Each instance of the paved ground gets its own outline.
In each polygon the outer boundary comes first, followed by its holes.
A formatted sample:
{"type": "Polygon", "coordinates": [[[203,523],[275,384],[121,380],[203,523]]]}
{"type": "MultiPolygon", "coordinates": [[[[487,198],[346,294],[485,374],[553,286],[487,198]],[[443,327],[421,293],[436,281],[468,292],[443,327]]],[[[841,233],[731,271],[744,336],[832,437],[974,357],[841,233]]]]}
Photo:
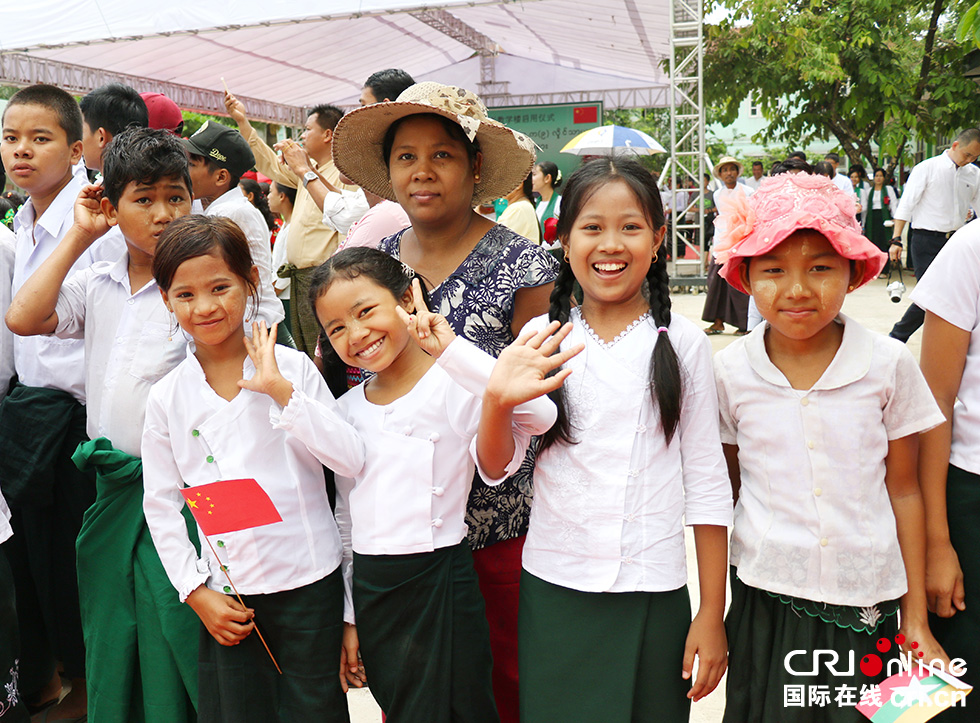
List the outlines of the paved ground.
{"type": "MultiPolygon", "coordinates": [[[[872,330],[886,335],[893,324],[901,317],[908,305],[908,295],[914,285],[914,278],[906,273],[905,281],[908,289],[901,303],[895,304],[889,300],[885,291],[885,281],[877,280],[849,295],[843,308],[843,313],[857,320],[872,330]]],[[[716,691],[692,707],[691,723],[717,723],[721,720],[724,707],[724,679],[716,691]]],[[[352,691],[349,698],[352,723],[378,723],[381,719],[380,710],[368,691],[352,691]]],[[[673,296],[673,310],[702,326],[708,326],[700,320],[704,302],[704,293],[696,294],[678,294],[673,296]]],[[[696,611],[699,597],[692,535],[688,532],[688,562],[692,603],[696,611]]],[[[735,340],[730,328],[728,333],[711,337],[712,347],[716,351],[723,348],[735,340]]],[[[921,330],[910,339],[908,347],[918,359],[921,340],[921,330]]]]}

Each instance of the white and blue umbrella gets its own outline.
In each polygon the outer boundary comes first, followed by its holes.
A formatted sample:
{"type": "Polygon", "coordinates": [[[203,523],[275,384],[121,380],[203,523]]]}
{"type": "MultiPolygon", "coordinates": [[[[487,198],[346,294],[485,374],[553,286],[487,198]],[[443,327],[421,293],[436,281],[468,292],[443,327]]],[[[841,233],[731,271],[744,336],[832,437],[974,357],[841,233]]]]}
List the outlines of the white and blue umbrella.
{"type": "Polygon", "coordinates": [[[573,138],[562,148],[560,152],[582,156],[589,155],[650,155],[666,152],[665,148],[649,135],[638,130],[616,125],[605,125],[587,130],[573,138]]]}

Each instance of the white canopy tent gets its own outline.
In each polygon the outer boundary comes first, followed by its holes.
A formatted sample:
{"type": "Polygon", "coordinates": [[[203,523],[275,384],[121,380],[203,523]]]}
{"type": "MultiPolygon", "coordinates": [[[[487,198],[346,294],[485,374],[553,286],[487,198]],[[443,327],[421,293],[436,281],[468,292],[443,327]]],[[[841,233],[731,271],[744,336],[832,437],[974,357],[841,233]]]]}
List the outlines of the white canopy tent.
{"type": "Polygon", "coordinates": [[[171,96],[182,108],[223,113],[221,76],[236,94],[246,99],[251,113],[256,119],[301,126],[304,108],[327,101],[343,106],[355,105],[367,75],[382,68],[401,67],[418,80],[437,80],[475,89],[490,106],[604,100],[606,108],[666,106],[669,82],[660,64],[670,53],[668,3],[633,0],[502,0],[439,1],[420,5],[418,0],[240,0],[233,2],[171,0],[153,8],[127,0],[36,0],[0,4],[0,81],[20,85],[48,81],[80,93],[114,79],[171,96]]]}
{"type": "MultiPolygon", "coordinates": [[[[81,94],[110,81],[122,81],[142,91],[163,92],[184,109],[224,114],[221,78],[246,104],[252,119],[299,127],[305,120],[304,109],[325,102],[347,107],[356,105],[363,83],[373,71],[393,67],[405,69],[416,79],[455,84],[476,91],[489,106],[528,105],[602,100],[606,109],[671,106],[670,170],[671,188],[678,188],[680,178],[693,178],[697,189],[705,169],[702,88],[702,0],[433,0],[166,0],[153,8],[127,0],[4,0],[0,7],[0,83],[19,85],[47,82],[81,94]]],[[[673,240],[675,258],[692,237],[679,232],[703,227],[703,193],[693,193],[686,209],[675,209],[673,240]],[[681,217],[685,210],[697,210],[695,222],[684,223],[681,217]]]]}

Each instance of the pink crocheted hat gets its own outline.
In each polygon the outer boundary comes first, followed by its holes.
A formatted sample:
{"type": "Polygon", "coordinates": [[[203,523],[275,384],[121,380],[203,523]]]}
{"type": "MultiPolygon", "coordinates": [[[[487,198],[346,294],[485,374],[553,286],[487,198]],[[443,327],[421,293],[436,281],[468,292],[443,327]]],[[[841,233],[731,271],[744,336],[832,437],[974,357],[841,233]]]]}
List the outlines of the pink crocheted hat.
{"type": "Polygon", "coordinates": [[[877,278],[888,257],[861,234],[861,227],[855,219],[855,200],[836,187],[831,179],[818,175],[784,173],[763,180],[756,193],[747,199],[743,193],[729,195],[720,200],[713,251],[716,261],[724,266],[718,272],[735,288],[748,294],[741,281],[739,268],[744,259],[766,254],[794,232],[803,229],[813,229],[825,236],[837,252],[846,259],[865,261],[864,274],[855,288],[877,278]]]}

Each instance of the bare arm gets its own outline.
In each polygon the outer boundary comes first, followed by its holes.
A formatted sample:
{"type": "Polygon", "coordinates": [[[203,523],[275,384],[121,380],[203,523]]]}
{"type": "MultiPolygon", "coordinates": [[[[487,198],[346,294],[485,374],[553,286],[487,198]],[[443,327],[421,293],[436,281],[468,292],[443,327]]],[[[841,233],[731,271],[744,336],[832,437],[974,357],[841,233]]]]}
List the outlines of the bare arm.
{"type": "Polygon", "coordinates": [[[722,447],[726,462],[732,487],[733,497],[733,502],[737,503],[740,489],[740,470],[738,456],[738,445],[723,444],[722,447]]]}
{"type": "Polygon", "coordinates": [[[948,617],[965,608],[962,570],[950,541],[947,517],[946,488],[951,443],[953,406],[961,383],[970,341],[970,333],[953,325],[931,312],[926,312],[920,364],[924,376],[946,420],[943,424],[921,435],[918,465],[919,483],[925,511],[926,559],[926,591],[929,608],[942,617],[948,617]]]}
{"type": "Polygon", "coordinates": [[[711,525],[693,525],[701,600],[698,612],[691,624],[687,639],[682,667],[682,676],[688,680],[692,673],[695,654],[699,662],[698,677],[688,694],[695,702],[712,692],[720,680],[727,666],[727,638],[724,625],[724,615],[726,595],[726,579],[728,563],[728,532],[726,527],[711,525]]]}
{"type": "Polygon", "coordinates": [[[511,328],[513,337],[518,337],[524,326],[532,319],[548,312],[550,304],[550,295],[554,286],[553,282],[539,286],[522,288],[515,293],[515,297],[511,328]]]}
{"type": "Polygon", "coordinates": [[[925,517],[917,473],[918,435],[910,435],[889,442],[885,481],[896,523],[897,533],[906,572],[908,590],[901,600],[901,628],[909,643],[918,642],[917,652],[922,652],[924,660],[941,659],[948,665],[949,660],[942,648],[932,635],[928,626],[925,581],[925,517]]]}

